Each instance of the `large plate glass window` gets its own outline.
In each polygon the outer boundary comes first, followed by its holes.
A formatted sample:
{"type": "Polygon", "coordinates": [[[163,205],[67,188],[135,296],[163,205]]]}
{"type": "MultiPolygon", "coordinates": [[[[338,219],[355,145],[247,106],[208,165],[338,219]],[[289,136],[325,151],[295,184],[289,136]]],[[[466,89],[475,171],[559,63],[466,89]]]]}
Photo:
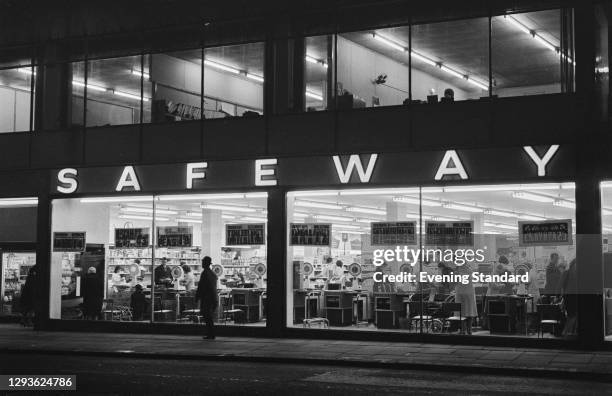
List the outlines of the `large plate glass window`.
{"type": "Polygon", "coordinates": [[[287,199],[288,214],[287,307],[288,326],[421,333],[557,338],[574,336],[576,327],[575,211],[574,183],[548,183],[544,184],[525,184],[303,191],[289,193],[287,199]]]}
{"type": "Polygon", "coordinates": [[[31,65],[24,66],[0,70],[0,132],[16,132],[29,131],[33,129],[33,94],[36,76],[36,68],[31,65]]]}
{"type": "Polygon", "coordinates": [[[250,43],[246,44],[207,48],[204,52],[204,118],[248,117],[263,114],[264,56],[264,43],[250,43]]]}
{"type": "Polygon", "coordinates": [[[573,69],[572,52],[567,50],[568,43],[562,43],[561,24],[561,10],[548,10],[542,11],[496,16],[492,18],[491,26],[492,32],[492,53],[493,93],[500,97],[546,94],[558,93],[562,92],[562,65],[565,64],[567,74],[567,67],[573,69]]]}
{"type": "Polygon", "coordinates": [[[254,193],[171,195],[156,196],[156,218],[155,261],[155,299],[154,320],[160,322],[184,323],[189,324],[200,323],[202,318],[195,296],[202,270],[202,259],[208,255],[212,260],[211,268],[218,278],[218,303],[215,321],[227,324],[265,326],[266,321],[267,283],[267,193],[254,193]]]}
{"type": "Polygon", "coordinates": [[[54,319],[78,319],[120,321],[147,321],[151,319],[152,263],[153,196],[125,196],[121,197],[96,197],[61,199],[52,200],[51,278],[50,317],[54,319]]]}
{"type": "Polygon", "coordinates": [[[139,73],[143,66],[141,56],[129,56],[119,58],[92,60],[88,64],[86,93],[87,97],[86,126],[102,126],[132,124],[141,123],[141,100],[148,103],[152,97],[141,97],[141,77],[133,73],[139,73]]]}
{"type": "Polygon", "coordinates": [[[411,70],[412,94],[413,100],[430,103],[458,101],[488,97],[489,93],[489,18],[475,18],[463,20],[416,25],[412,26],[411,70]]]}
{"type": "Polygon", "coordinates": [[[337,61],[338,65],[337,92],[337,109],[346,109],[383,106],[402,105],[409,97],[409,26],[400,27],[379,29],[358,32],[342,33],[337,36],[337,61]]]}

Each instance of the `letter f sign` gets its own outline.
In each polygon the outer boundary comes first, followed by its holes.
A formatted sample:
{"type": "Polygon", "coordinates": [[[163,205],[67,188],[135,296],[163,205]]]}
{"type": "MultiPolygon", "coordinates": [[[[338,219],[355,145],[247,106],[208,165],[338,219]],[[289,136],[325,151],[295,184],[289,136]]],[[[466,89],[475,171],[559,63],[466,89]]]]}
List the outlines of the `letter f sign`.
{"type": "Polygon", "coordinates": [[[359,155],[354,154],[350,156],[346,168],[343,167],[339,156],[333,156],[333,159],[338,176],[342,184],[350,183],[349,182],[355,168],[362,184],[369,182],[375,165],[377,160],[377,154],[371,154],[365,171],[359,155]]]}

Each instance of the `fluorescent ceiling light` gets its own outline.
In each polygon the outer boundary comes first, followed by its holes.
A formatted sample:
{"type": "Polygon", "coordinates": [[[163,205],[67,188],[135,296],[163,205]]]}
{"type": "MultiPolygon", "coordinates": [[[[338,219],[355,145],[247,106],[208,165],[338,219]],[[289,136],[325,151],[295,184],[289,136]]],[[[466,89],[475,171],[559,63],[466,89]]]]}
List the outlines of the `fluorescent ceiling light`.
{"type": "Polygon", "coordinates": [[[553,201],[553,206],[561,207],[565,208],[574,209],[576,208],[576,203],[568,200],[560,199],[556,199],[558,200],[553,201]]]}
{"type": "Polygon", "coordinates": [[[297,212],[294,212],[293,215],[293,217],[298,218],[304,218],[312,216],[311,214],[301,213],[297,212]]]}
{"type": "Polygon", "coordinates": [[[378,221],[378,220],[369,219],[363,218],[359,218],[355,220],[355,221],[359,223],[365,223],[370,224],[370,223],[378,221]]]}
{"type": "Polygon", "coordinates": [[[433,60],[413,50],[411,53],[413,59],[416,59],[427,64],[431,66],[437,66],[437,63],[433,60]]]}
{"type": "Polygon", "coordinates": [[[83,198],[79,201],[82,203],[114,203],[137,202],[153,202],[153,196],[118,196],[116,197],[101,197],[83,198]]]}
{"type": "Polygon", "coordinates": [[[32,75],[36,75],[36,73],[31,69],[33,68],[20,67],[22,68],[18,68],[17,71],[24,74],[32,75]]]}
{"type": "Polygon", "coordinates": [[[518,218],[518,213],[508,211],[504,211],[495,209],[486,209],[484,213],[487,215],[489,215],[503,217],[518,218]]]}
{"type": "Polygon", "coordinates": [[[419,193],[419,188],[381,188],[379,189],[356,189],[341,191],[339,193],[340,196],[348,196],[371,195],[393,195],[402,194],[419,193]]]}
{"type": "Polygon", "coordinates": [[[351,222],[355,219],[351,217],[340,216],[324,215],[315,215],[314,218],[318,220],[338,221],[347,221],[351,222]]]}
{"type": "Polygon", "coordinates": [[[176,221],[179,222],[189,223],[202,224],[202,220],[200,220],[193,218],[177,218],[176,221]]]}
{"type": "Polygon", "coordinates": [[[518,214],[518,218],[522,220],[529,220],[534,221],[547,220],[548,218],[546,217],[534,215],[526,214],[518,214]]]}
{"type": "MultiPolygon", "coordinates": [[[[116,90],[112,90],[115,95],[131,99],[137,100],[141,100],[141,96],[139,95],[128,93],[116,90]]],[[[148,102],[149,100],[148,98],[144,97],[142,97],[143,102],[148,102]]]]}
{"type": "Polygon", "coordinates": [[[82,82],[74,80],[73,79],[72,84],[81,87],[87,87],[88,90],[102,92],[107,92],[108,90],[107,88],[91,84],[86,84],[83,82],[82,82]]]}
{"type": "Polygon", "coordinates": [[[600,188],[612,188],[612,181],[605,181],[600,183],[600,188]]]}
{"type": "Polygon", "coordinates": [[[480,208],[473,206],[466,205],[454,203],[447,203],[442,205],[444,208],[470,212],[477,213],[483,213],[484,209],[485,208],[480,208]]]}
{"type": "Polygon", "coordinates": [[[459,72],[444,65],[440,65],[440,69],[448,74],[452,75],[458,78],[465,79],[465,75],[459,72]]]}
{"type": "Polygon", "coordinates": [[[316,100],[323,101],[323,95],[312,91],[306,90],[305,95],[305,96],[316,100]]]}
{"type": "Polygon", "coordinates": [[[377,33],[373,33],[373,38],[378,41],[390,47],[399,51],[406,52],[407,50],[406,46],[405,46],[394,40],[384,37],[377,33]]]}
{"type": "Polygon", "coordinates": [[[205,203],[207,204],[202,204],[199,206],[203,209],[212,209],[223,210],[241,212],[256,212],[257,210],[256,208],[241,206],[225,205],[213,204],[205,203]]]}
{"type": "Polygon", "coordinates": [[[483,90],[488,90],[489,88],[488,84],[481,82],[473,78],[468,76],[467,80],[466,80],[467,82],[480,88],[483,90]]]}
{"type": "MultiPolygon", "coordinates": [[[[153,208],[133,207],[122,207],[121,206],[120,211],[124,212],[141,213],[148,213],[152,214],[153,212],[153,208]]],[[[179,213],[177,211],[162,209],[157,209],[155,210],[156,214],[165,215],[175,215],[179,213]]]]}
{"type": "Polygon", "coordinates": [[[510,225],[506,224],[496,223],[484,222],[484,226],[487,227],[491,227],[503,229],[514,230],[518,231],[518,230],[517,226],[510,225]]]}
{"type": "Polygon", "coordinates": [[[132,70],[131,73],[133,75],[140,76],[138,77],[143,77],[146,79],[150,79],[150,74],[146,72],[142,72],[138,70],[132,70]]]}
{"type": "Polygon", "coordinates": [[[560,189],[564,190],[575,189],[575,183],[547,183],[545,184],[524,184],[502,185],[493,185],[459,186],[452,186],[444,187],[444,192],[468,192],[511,191],[538,190],[556,190],[560,189]]]}
{"type": "Polygon", "coordinates": [[[386,215],[386,210],[383,210],[375,208],[355,207],[348,207],[347,206],[346,211],[351,212],[364,213],[368,214],[381,215],[386,215]]]}
{"type": "Polygon", "coordinates": [[[526,192],[521,191],[517,192],[513,192],[511,197],[515,198],[532,201],[546,203],[550,203],[554,202],[555,198],[553,197],[542,195],[526,192]]]}
{"type": "Polygon", "coordinates": [[[332,230],[337,229],[335,230],[345,229],[354,230],[359,229],[362,227],[360,226],[352,225],[336,224],[332,224],[332,230]]]}
{"type": "Polygon", "coordinates": [[[298,197],[319,196],[337,196],[339,193],[336,191],[296,191],[289,194],[298,197]]]}
{"type": "Polygon", "coordinates": [[[305,57],[305,60],[310,63],[315,64],[317,64],[323,66],[324,68],[328,68],[328,64],[324,61],[316,58],[307,54],[305,57]]]}
{"type": "Polygon", "coordinates": [[[603,208],[602,210],[602,214],[605,215],[612,215],[612,209],[603,208]]]}
{"type": "Polygon", "coordinates": [[[443,204],[439,201],[430,200],[404,196],[400,196],[398,197],[393,197],[393,201],[396,202],[400,202],[418,205],[420,205],[432,207],[439,207],[443,204]]]}
{"type": "Polygon", "coordinates": [[[510,15],[504,15],[504,19],[511,24],[523,32],[527,34],[532,35],[532,31],[512,16],[510,15]]]}
{"type": "Polygon", "coordinates": [[[560,53],[561,57],[567,60],[574,65],[576,64],[573,59],[565,54],[561,53],[559,46],[556,45],[551,42],[538,33],[535,29],[532,29],[511,15],[504,15],[504,20],[505,20],[523,32],[530,35],[533,39],[545,47],[552,51],[556,53],[560,53]]]}
{"type": "Polygon", "coordinates": [[[431,219],[431,220],[436,221],[463,221],[463,219],[450,217],[437,216],[433,216],[431,219]]]}
{"type": "Polygon", "coordinates": [[[33,205],[37,205],[38,203],[38,198],[34,197],[30,198],[10,198],[0,199],[0,206],[12,206],[33,205]]]}
{"type": "Polygon", "coordinates": [[[247,72],[246,75],[247,78],[258,82],[262,83],[264,82],[264,78],[261,76],[253,74],[247,72]]]}
{"type": "Polygon", "coordinates": [[[204,62],[205,65],[208,66],[224,71],[234,74],[240,74],[240,70],[237,69],[223,64],[208,60],[205,59],[204,62]]]}
{"type": "Polygon", "coordinates": [[[308,207],[314,208],[329,209],[342,210],[345,208],[344,207],[336,204],[319,202],[296,200],[294,203],[295,206],[308,207]]]}
{"type": "Polygon", "coordinates": [[[428,220],[432,219],[432,216],[430,215],[420,215],[417,213],[409,213],[405,215],[406,218],[413,219],[421,219],[428,220]]]}
{"type": "MultiPolygon", "coordinates": [[[[150,220],[148,221],[154,220],[152,216],[132,215],[121,214],[121,215],[117,216],[122,219],[144,220],[150,220]]],[[[163,217],[156,217],[155,220],[158,221],[169,221],[169,218],[163,217]]]]}
{"type": "Polygon", "coordinates": [[[258,192],[256,193],[247,193],[213,194],[195,194],[165,195],[158,196],[157,199],[160,201],[197,201],[206,200],[229,199],[238,199],[261,198],[267,198],[267,192],[258,192]]]}
{"type": "Polygon", "coordinates": [[[245,221],[264,222],[267,222],[268,220],[267,218],[259,217],[253,217],[244,216],[239,219],[245,221]]]}

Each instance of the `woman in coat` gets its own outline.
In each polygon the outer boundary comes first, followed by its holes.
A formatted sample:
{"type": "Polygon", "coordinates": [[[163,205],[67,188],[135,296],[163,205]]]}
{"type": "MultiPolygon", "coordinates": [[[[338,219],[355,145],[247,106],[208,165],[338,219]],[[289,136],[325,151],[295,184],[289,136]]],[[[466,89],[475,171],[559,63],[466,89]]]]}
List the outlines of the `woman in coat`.
{"type": "Polygon", "coordinates": [[[462,275],[468,275],[468,283],[464,284],[458,281],[455,288],[455,302],[461,304],[461,316],[466,319],[465,322],[465,327],[462,323],[462,333],[467,332],[468,336],[472,334],[472,322],[478,315],[474,286],[471,279],[472,271],[470,264],[466,262],[463,266],[458,266],[454,273],[462,275]]]}

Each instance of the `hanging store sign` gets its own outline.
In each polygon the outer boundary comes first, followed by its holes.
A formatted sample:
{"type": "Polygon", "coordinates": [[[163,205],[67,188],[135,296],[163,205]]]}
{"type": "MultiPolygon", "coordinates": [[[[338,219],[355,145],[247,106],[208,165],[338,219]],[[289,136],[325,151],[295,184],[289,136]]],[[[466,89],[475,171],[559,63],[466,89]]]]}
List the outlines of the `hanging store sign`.
{"type": "Polygon", "coordinates": [[[444,247],[467,246],[474,246],[474,240],[473,235],[474,225],[473,221],[427,221],[425,224],[425,245],[429,246],[444,247]]]}
{"type": "Polygon", "coordinates": [[[115,228],[115,248],[147,248],[149,245],[149,228],[115,228]]]}
{"type": "Polygon", "coordinates": [[[371,225],[371,246],[396,245],[416,245],[416,222],[373,222],[371,225]]]}
{"type": "Polygon", "coordinates": [[[173,248],[178,247],[192,247],[193,237],[193,228],[190,226],[166,226],[164,227],[157,227],[157,247],[173,248]]]}
{"type": "Polygon", "coordinates": [[[53,252],[81,252],[85,251],[86,241],[86,232],[53,232],[53,252]]]}
{"type": "Polygon", "coordinates": [[[573,245],[572,230],[572,223],[571,219],[564,219],[562,220],[552,220],[532,222],[519,222],[519,246],[523,247],[530,246],[548,246],[573,245]]]}
{"type": "Polygon", "coordinates": [[[265,223],[258,224],[226,224],[226,244],[230,246],[251,245],[265,245],[265,223]]]}
{"type": "Polygon", "coordinates": [[[331,226],[330,224],[301,223],[290,223],[290,246],[330,246],[331,226]]]}
{"type": "Polygon", "coordinates": [[[244,160],[203,161],[180,164],[90,168],[66,168],[53,171],[51,185],[53,194],[130,192],[203,191],[210,189],[286,186],[296,187],[311,186],[422,184],[455,180],[461,181],[536,180],[543,178],[568,178],[574,175],[572,146],[551,146],[535,148],[530,146],[509,148],[410,152],[406,153],[362,154],[244,160]]]}

